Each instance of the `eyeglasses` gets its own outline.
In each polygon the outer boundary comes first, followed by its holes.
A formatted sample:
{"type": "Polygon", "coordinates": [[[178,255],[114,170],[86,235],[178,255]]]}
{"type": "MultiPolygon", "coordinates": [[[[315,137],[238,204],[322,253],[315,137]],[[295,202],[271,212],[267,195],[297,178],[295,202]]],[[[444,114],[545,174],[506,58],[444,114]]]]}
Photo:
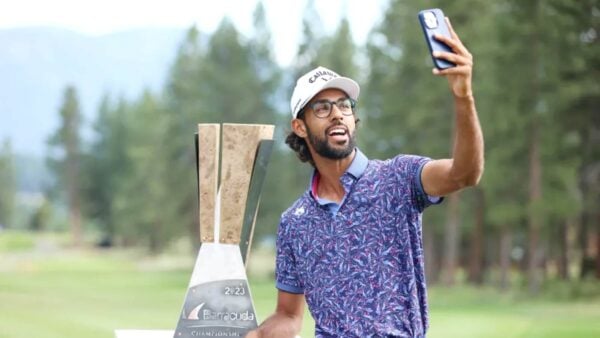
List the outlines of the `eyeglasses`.
{"type": "Polygon", "coordinates": [[[336,101],[330,101],[325,99],[316,101],[308,105],[314,112],[315,116],[319,118],[327,118],[331,113],[335,104],[337,107],[344,116],[351,116],[356,105],[356,101],[350,98],[342,98],[336,101]]]}

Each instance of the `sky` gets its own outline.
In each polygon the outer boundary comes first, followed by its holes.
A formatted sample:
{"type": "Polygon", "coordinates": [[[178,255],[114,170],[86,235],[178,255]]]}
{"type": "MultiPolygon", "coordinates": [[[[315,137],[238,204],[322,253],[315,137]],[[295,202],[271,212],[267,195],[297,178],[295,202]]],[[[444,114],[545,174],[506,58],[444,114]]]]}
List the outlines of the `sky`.
{"type": "MultiPolygon", "coordinates": [[[[210,33],[215,30],[222,19],[226,16],[232,20],[241,33],[252,32],[252,16],[257,0],[165,0],[161,1],[147,0],[51,0],[4,0],[0,12],[0,29],[31,26],[51,26],[65,28],[91,35],[99,35],[143,27],[180,27],[187,28],[195,24],[201,32],[210,33]]],[[[289,65],[295,55],[297,42],[301,35],[303,9],[306,5],[306,0],[262,0],[265,7],[268,22],[272,32],[276,59],[282,65],[289,65]]],[[[323,26],[329,32],[334,31],[343,13],[348,17],[355,40],[358,44],[364,43],[371,28],[380,20],[386,0],[315,0],[315,6],[320,15],[323,26]]]]}
{"type": "MultiPolygon", "coordinates": [[[[118,0],[0,0],[0,30],[27,27],[50,27],[63,28],[91,36],[97,36],[141,28],[179,28],[186,29],[194,25],[203,33],[210,34],[216,30],[224,17],[228,17],[242,35],[251,36],[253,29],[253,13],[258,1],[263,2],[272,37],[274,55],[279,65],[285,67],[293,63],[298,43],[302,33],[302,20],[307,0],[118,0]]],[[[326,34],[334,32],[343,16],[348,17],[354,41],[360,45],[364,44],[370,31],[381,19],[388,0],[314,0],[316,10],[319,14],[320,22],[314,22],[325,29],[326,34]]],[[[0,118],[0,123],[8,130],[14,151],[36,154],[43,150],[46,136],[55,127],[54,123],[41,123],[34,137],[21,135],[11,119],[0,118]]],[[[56,104],[48,104],[48,112],[35,112],[35,114],[54,114],[61,94],[57,91],[56,104]]],[[[83,102],[85,107],[95,106],[96,102],[83,102]]],[[[0,141],[6,137],[0,127],[0,141]]],[[[29,118],[21,118],[22,123],[29,123],[29,118]]],[[[29,113],[34,114],[32,108],[29,113]]]]}

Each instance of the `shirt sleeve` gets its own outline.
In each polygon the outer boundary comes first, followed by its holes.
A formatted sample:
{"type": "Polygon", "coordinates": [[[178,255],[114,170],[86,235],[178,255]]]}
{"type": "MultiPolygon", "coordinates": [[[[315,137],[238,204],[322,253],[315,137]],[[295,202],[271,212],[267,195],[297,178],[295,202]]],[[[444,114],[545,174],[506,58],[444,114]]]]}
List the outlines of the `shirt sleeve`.
{"type": "Polygon", "coordinates": [[[413,201],[419,211],[423,211],[427,207],[433,204],[438,204],[443,201],[443,197],[431,196],[425,193],[422,183],[421,176],[423,168],[427,162],[431,161],[430,158],[412,155],[400,155],[394,159],[395,165],[397,169],[401,174],[402,180],[408,183],[413,201]]]}
{"type": "Polygon", "coordinates": [[[422,172],[423,168],[427,162],[428,162],[432,159],[427,158],[423,158],[426,160],[424,161],[420,161],[423,163],[420,163],[417,175],[414,179],[415,184],[417,185],[417,189],[421,195],[425,197],[426,201],[426,205],[423,207],[426,207],[433,204],[438,204],[442,202],[443,198],[443,196],[434,196],[426,194],[423,187],[422,182],[422,172]]]}
{"type": "Polygon", "coordinates": [[[282,217],[278,229],[277,243],[276,266],[275,274],[276,278],[276,288],[282,291],[298,294],[302,294],[303,290],[299,281],[295,258],[292,247],[289,225],[285,220],[285,217],[282,217]]]}

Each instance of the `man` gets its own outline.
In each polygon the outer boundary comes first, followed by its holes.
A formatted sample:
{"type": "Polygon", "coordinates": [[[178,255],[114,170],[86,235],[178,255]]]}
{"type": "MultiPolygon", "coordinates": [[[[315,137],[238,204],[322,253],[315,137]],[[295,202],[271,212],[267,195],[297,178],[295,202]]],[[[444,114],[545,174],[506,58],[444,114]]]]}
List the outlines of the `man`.
{"type": "Polygon", "coordinates": [[[458,66],[444,70],[433,69],[433,74],[447,77],[454,100],[456,132],[452,159],[435,160],[411,155],[399,155],[386,161],[370,160],[355,146],[356,117],[353,110],[359,94],[359,84],[321,66],[299,78],[292,96],[292,131],[286,141],[297,153],[301,161],[311,163],[315,169],[309,188],[282,216],[278,232],[276,272],[278,295],[276,312],[246,337],[293,337],[300,331],[305,301],[314,319],[316,337],[424,337],[428,324],[421,227],[421,213],[428,205],[441,202],[442,196],[477,184],[483,172],[483,140],[471,88],[472,57],[451,27],[451,38],[435,37],[452,47],[453,53],[438,53],[433,56],[453,62],[458,66]]]}

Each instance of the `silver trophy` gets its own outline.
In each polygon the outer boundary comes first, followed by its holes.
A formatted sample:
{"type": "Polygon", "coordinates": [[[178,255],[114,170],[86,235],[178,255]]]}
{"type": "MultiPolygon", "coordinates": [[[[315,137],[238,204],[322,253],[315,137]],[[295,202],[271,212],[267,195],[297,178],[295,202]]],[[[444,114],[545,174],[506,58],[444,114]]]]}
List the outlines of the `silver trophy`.
{"type": "Polygon", "coordinates": [[[200,237],[201,245],[190,281],[179,320],[175,331],[165,330],[116,330],[116,338],[173,338],[210,337],[242,337],[250,330],[256,328],[258,323],[249,287],[245,268],[249,255],[260,196],[273,143],[274,125],[228,124],[220,124],[199,124],[196,142],[200,237]]]}

